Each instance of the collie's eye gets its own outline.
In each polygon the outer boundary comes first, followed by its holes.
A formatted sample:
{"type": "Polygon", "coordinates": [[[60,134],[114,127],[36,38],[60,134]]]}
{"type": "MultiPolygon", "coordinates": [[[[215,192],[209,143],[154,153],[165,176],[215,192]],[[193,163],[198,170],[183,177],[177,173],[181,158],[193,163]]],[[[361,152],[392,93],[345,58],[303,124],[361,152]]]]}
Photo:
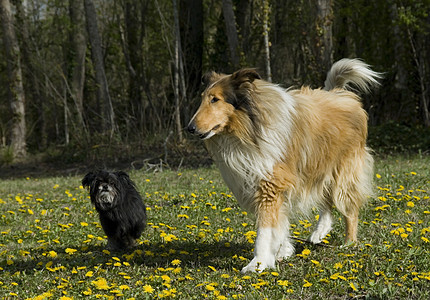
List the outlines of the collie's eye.
{"type": "Polygon", "coordinates": [[[219,101],[219,99],[215,97],[214,96],[211,100],[211,103],[215,103],[219,101]]]}

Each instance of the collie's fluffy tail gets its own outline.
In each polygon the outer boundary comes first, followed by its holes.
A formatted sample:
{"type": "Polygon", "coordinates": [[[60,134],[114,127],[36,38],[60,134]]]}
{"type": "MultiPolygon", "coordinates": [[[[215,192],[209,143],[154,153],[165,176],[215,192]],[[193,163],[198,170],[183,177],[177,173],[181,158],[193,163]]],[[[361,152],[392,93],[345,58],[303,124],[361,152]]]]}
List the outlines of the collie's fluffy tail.
{"type": "Polygon", "coordinates": [[[328,73],[324,88],[326,90],[331,90],[335,88],[350,89],[357,89],[362,92],[369,92],[371,87],[379,85],[378,79],[382,79],[382,74],[371,70],[369,65],[358,59],[341,59],[334,64],[328,73]],[[354,87],[352,87],[348,84],[352,83],[354,87]]]}

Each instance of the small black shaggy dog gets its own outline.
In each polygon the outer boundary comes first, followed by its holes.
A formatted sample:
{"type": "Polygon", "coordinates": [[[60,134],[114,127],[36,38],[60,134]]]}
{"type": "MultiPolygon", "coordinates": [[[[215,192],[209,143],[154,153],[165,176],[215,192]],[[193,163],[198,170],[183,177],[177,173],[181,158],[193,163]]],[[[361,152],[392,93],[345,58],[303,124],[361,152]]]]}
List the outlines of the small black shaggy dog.
{"type": "Polygon", "coordinates": [[[143,230],[146,224],[146,208],[140,195],[136,189],[134,182],[129,178],[128,174],[122,171],[114,172],[99,170],[100,171],[90,172],[82,179],[82,187],[89,187],[91,202],[94,204],[99,216],[102,227],[108,238],[108,249],[113,250],[125,250],[135,245],[135,240],[140,237],[143,230]]]}

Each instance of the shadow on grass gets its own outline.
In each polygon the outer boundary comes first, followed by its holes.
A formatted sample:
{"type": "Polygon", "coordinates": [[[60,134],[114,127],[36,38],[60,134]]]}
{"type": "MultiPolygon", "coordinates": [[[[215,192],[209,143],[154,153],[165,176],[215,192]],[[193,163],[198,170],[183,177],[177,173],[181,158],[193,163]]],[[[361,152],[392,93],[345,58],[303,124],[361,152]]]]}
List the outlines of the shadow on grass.
{"type": "Polygon", "coordinates": [[[58,246],[60,247],[41,249],[20,249],[21,253],[30,252],[21,257],[0,261],[0,265],[3,269],[2,274],[14,274],[17,272],[24,272],[30,274],[46,269],[53,272],[60,270],[64,267],[69,271],[74,268],[85,267],[90,270],[94,267],[103,265],[106,266],[119,262],[126,262],[131,265],[141,266],[143,268],[174,267],[171,262],[176,259],[180,259],[182,268],[202,268],[211,266],[217,269],[225,269],[231,270],[232,267],[241,268],[252,256],[252,245],[248,244],[238,244],[232,243],[228,246],[225,245],[226,241],[222,241],[211,243],[198,243],[186,241],[175,241],[166,243],[156,243],[145,245],[140,245],[128,251],[120,252],[106,252],[104,245],[92,245],[75,248],[75,252],[70,254],[65,251],[70,247],[58,246]],[[120,261],[112,258],[117,257],[120,261]],[[245,257],[240,259],[240,256],[245,257]]]}
{"type": "MultiPolygon", "coordinates": [[[[28,252],[25,256],[8,261],[4,260],[0,262],[3,274],[21,272],[28,274],[45,269],[52,271],[57,271],[64,267],[68,270],[85,266],[88,270],[98,266],[109,266],[119,262],[150,269],[173,267],[172,261],[177,259],[181,260],[180,267],[195,269],[211,266],[219,270],[230,270],[234,267],[239,270],[246,265],[253,256],[252,251],[253,245],[246,243],[237,243],[224,241],[205,243],[201,243],[189,241],[173,241],[165,243],[150,243],[146,245],[139,245],[127,251],[117,252],[107,252],[105,245],[90,245],[77,247],[75,253],[67,253],[71,247],[60,246],[52,248],[20,249],[21,253],[28,252]]],[[[331,249],[308,243],[296,242],[295,247],[295,253],[300,254],[305,248],[314,251],[332,251],[331,249]]],[[[281,265],[289,262],[289,260],[284,260],[281,265]]]]}

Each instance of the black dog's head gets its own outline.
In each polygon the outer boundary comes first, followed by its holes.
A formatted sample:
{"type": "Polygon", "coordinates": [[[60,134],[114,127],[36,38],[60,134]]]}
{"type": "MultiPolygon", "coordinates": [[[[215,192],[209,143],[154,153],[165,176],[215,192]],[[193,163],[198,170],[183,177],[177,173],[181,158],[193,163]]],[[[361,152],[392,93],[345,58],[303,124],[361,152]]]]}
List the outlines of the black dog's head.
{"type": "Polygon", "coordinates": [[[90,194],[91,200],[95,206],[97,210],[104,211],[110,210],[116,207],[122,198],[122,194],[132,183],[128,175],[124,172],[120,171],[116,172],[111,172],[102,170],[98,170],[100,171],[90,172],[84,177],[82,181],[82,187],[89,187],[90,194]]]}

